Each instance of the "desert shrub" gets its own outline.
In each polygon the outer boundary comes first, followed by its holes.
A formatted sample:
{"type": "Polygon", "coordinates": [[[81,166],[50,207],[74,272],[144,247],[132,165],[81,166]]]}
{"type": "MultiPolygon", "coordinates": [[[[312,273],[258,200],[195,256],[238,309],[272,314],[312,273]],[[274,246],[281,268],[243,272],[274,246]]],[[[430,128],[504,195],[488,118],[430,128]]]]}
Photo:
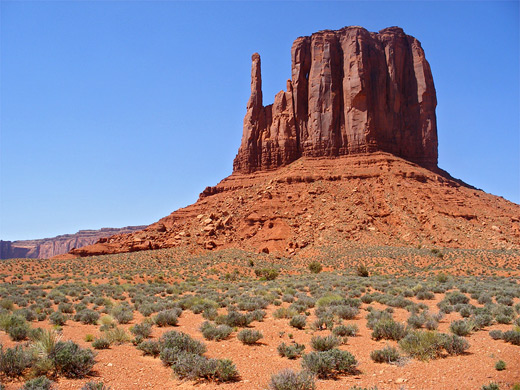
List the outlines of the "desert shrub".
{"type": "Polygon", "coordinates": [[[12,341],[22,341],[27,339],[29,334],[30,328],[28,325],[24,324],[25,325],[17,325],[10,327],[7,331],[8,334],[12,341]]]}
{"type": "Polygon", "coordinates": [[[58,311],[62,313],[72,314],[74,311],[73,305],[71,303],[67,303],[63,302],[58,305],[58,311]]]}
{"type": "Polygon", "coordinates": [[[438,327],[438,321],[431,317],[430,317],[428,318],[427,318],[424,324],[425,328],[429,330],[436,330],[438,327]]]}
{"type": "Polygon", "coordinates": [[[442,351],[444,347],[444,340],[440,333],[433,331],[411,331],[399,343],[400,347],[411,356],[420,360],[424,360],[435,359],[441,356],[442,351]]]}
{"type": "Polygon", "coordinates": [[[2,308],[6,310],[11,311],[14,309],[14,301],[13,303],[12,299],[6,298],[0,300],[0,308],[2,308]]]}
{"type": "Polygon", "coordinates": [[[103,384],[103,382],[88,381],[81,389],[82,390],[108,390],[112,389],[110,387],[103,384]]]}
{"type": "Polygon", "coordinates": [[[183,351],[183,352],[178,353],[175,359],[172,363],[172,369],[175,375],[181,379],[201,379],[212,380],[222,382],[228,382],[237,380],[239,378],[239,374],[231,360],[227,359],[209,359],[201,355],[189,353],[183,351]]]}
{"type": "Polygon", "coordinates": [[[392,319],[385,319],[379,321],[375,323],[371,337],[376,340],[385,339],[398,341],[405,337],[407,332],[405,327],[403,324],[396,322],[392,319]]]}
{"type": "Polygon", "coordinates": [[[445,299],[446,300],[452,305],[461,304],[466,304],[469,302],[469,298],[465,295],[458,291],[457,291],[446,294],[445,299]]]}
{"type": "Polygon", "coordinates": [[[490,337],[495,340],[498,340],[503,338],[503,332],[500,330],[490,330],[489,333],[490,337]]]}
{"type": "Polygon", "coordinates": [[[218,341],[226,339],[232,333],[233,329],[227,325],[220,325],[216,326],[211,323],[207,321],[201,325],[200,329],[205,339],[210,340],[218,341]]]}
{"type": "Polygon", "coordinates": [[[19,390],[51,390],[53,387],[54,382],[53,382],[46,377],[45,376],[41,376],[28,381],[24,383],[24,386],[19,390]]]}
{"type": "Polygon", "coordinates": [[[277,347],[277,350],[280,356],[289,358],[290,359],[295,359],[301,356],[305,348],[305,345],[296,343],[287,345],[288,344],[282,343],[277,347]]]}
{"type": "Polygon", "coordinates": [[[294,309],[288,308],[279,308],[275,310],[273,314],[273,317],[278,319],[285,318],[291,318],[298,314],[296,312],[294,309]]]}
{"type": "Polygon", "coordinates": [[[414,314],[413,314],[408,318],[407,322],[410,327],[415,329],[419,329],[420,328],[425,324],[426,320],[423,316],[418,316],[414,314]]]}
{"type": "Polygon", "coordinates": [[[375,350],[371,352],[370,356],[373,361],[377,363],[389,363],[393,362],[398,361],[400,357],[399,353],[396,348],[388,346],[386,346],[386,347],[380,350],[375,350]]]}
{"type": "Polygon", "coordinates": [[[108,349],[110,346],[110,342],[108,339],[104,338],[96,338],[92,343],[92,347],[95,349],[108,349]]]}
{"type": "Polygon", "coordinates": [[[83,324],[97,324],[98,319],[99,321],[100,314],[96,311],[88,309],[86,309],[76,312],[76,313],[73,320],[81,322],[83,324]]]}
{"type": "Polygon", "coordinates": [[[157,326],[161,327],[168,326],[176,326],[178,323],[178,316],[176,311],[174,310],[163,310],[158,313],[154,317],[154,322],[157,326]]]}
{"type": "Polygon", "coordinates": [[[387,311],[372,310],[367,314],[366,318],[367,320],[367,327],[371,329],[374,329],[375,324],[381,321],[386,320],[392,320],[393,322],[392,314],[387,311]]]}
{"type": "Polygon", "coordinates": [[[297,315],[292,317],[289,323],[289,325],[295,328],[300,329],[304,329],[306,325],[306,316],[304,315],[297,315]]]}
{"type": "Polygon", "coordinates": [[[52,360],[57,371],[68,378],[81,378],[87,375],[91,370],[95,362],[94,359],[94,353],[89,349],[82,348],[77,344],[72,341],[61,341],[56,344],[54,351],[48,356],[52,360]]]}
{"type": "Polygon", "coordinates": [[[265,317],[268,314],[263,310],[255,309],[257,310],[255,310],[251,312],[247,315],[251,322],[254,321],[262,322],[265,317]]]}
{"type": "Polygon", "coordinates": [[[164,364],[171,365],[174,360],[176,355],[182,352],[193,354],[202,355],[206,350],[206,346],[201,342],[192,338],[188,335],[182,332],[170,331],[163,334],[159,340],[159,342],[161,349],[160,357],[164,364]]]}
{"type": "Polygon", "coordinates": [[[252,321],[252,317],[234,310],[229,312],[227,315],[218,316],[214,321],[218,324],[223,324],[227,325],[231,327],[245,327],[249,325],[252,321]]]}
{"type": "Polygon", "coordinates": [[[478,329],[482,329],[493,324],[493,317],[489,314],[477,314],[473,319],[474,326],[478,329]]]}
{"type": "Polygon", "coordinates": [[[340,337],[346,337],[344,336],[355,337],[358,332],[358,328],[356,324],[349,324],[345,325],[339,325],[333,328],[332,331],[333,334],[340,337]]]}
{"type": "Polygon", "coordinates": [[[218,311],[216,308],[212,307],[205,307],[202,313],[203,318],[207,320],[214,320],[218,315],[218,311]]]}
{"type": "Polygon", "coordinates": [[[316,351],[327,351],[337,347],[337,346],[341,345],[342,342],[340,338],[334,335],[329,335],[324,337],[320,336],[313,336],[311,340],[311,347],[316,351]]]}
{"type": "Polygon", "coordinates": [[[144,355],[149,355],[155,357],[159,356],[159,355],[161,351],[161,346],[159,342],[155,340],[145,340],[138,344],[137,348],[142,351],[144,355]]]}
{"type": "Polygon", "coordinates": [[[514,329],[516,330],[512,330],[504,332],[503,331],[502,339],[505,341],[514,345],[520,345],[520,329],[514,329]]]}
{"type": "Polygon", "coordinates": [[[37,317],[36,313],[32,310],[27,308],[25,308],[15,311],[15,314],[20,316],[26,319],[26,321],[30,321],[28,322],[34,321],[38,318],[37,317]]]}
{"type": "Polygon", "coordinates": [[[66,324],[67,318],[62,312],[56,311],[58,312],[54,312],[49,316],[49,320],[53,325],[57,325],[62,326],[66,324]]]}
{"type": "Polygon", "coordinates": [[[500,390],[499,384],[495,382],[491,382],[487,385],[484,385],[480,388],[483,390],[500,390]]]}
{"type": "Polygon", "coordinates": [[[356,270],[356,274],[361,277],[367,277],[369,276],[369,272],[367,266],[363,264],[361,264],[357,266],[356,270]]]}
{"type": "Polygon", "coordinates": [[[303,368],[319,378],[334,378],[343,374],[354,374],[356,371],[356,367],[358,363],[355,358],[351,353],[337,349],[331,349],[331,350],[320,352],[312,352],[303,356],[302,363],[303,368]]]}
{"type": "Polygon", "coordinates": [[[293,371],[289,369],[284,370],[271,376],[271,379],[269,385],[269,390],[315,390],[315,382],[313,376],[308,373],[304,371],[298,373],[293,371]]]}
{"type": "Polygon", "coordinates": [[[106,339],[112,344],[114,344],[119,345],[130,341],[130,337],[126,331],[122,328],[117,328],[116,326],[116,328],[106,331],[105,334],[106,339]]]}
{"type": "Polygon", "coordinates": [[[329,294],[327,294],[321,297],[316,301],[316,305],[320,308],[327,306],[330,306],[332,303],[337,302],[341,302],[343,298],[340,295],[327,293],[329,294]]]}
{"type": "Polygon", "coordinates": [[[254,344],[263,337],[262,333],[260,331],[249,329],[242,329],[237,335],[238,340],[245,344],[249,345],[254,344]]]}
{"type": "Polygon", "coordinates": [[[142,323],[133,325],[130,329],[130,331],[135,337],[139,337],[143,339],[145,339],[151,336],[152,331],[152,327],[150,323],[144,322],[142,323]]]}
{"type": "Polygon", "coordinates": [[[314,261],[309,264],[308,268],[311,273],[317,274],[321,272],[323,268],[320,262],[316,261],[314,261]]]}
{"type": "Polygon", "coordinates": [[[468,320],[456,320],[451,323],[449,328],[452,333],[459,336],[466,336],[470,334],[473,330],[474,328],[474,324],[472,321],[468,320]]]}
{"type": "Polygon", "coordinates": [[[443,339],[442,342],[442,346],[448,354],[453,355],[460,355],[464,353],[469,347],[469,342],[464,338],[457,335],[450,335],[442,334],[443,339]]]}
{"type": "Polygon", "coordinates": [[[345,320],[351,320],[355,318],[358,314],[360,310],[356,307],[349,306],[345,305],[340,305],[338,306],[334,306],[332,312],[338,317],[345,320]]]}
{"type": "Polygon", "coordinates": [[[422,300],[431,300],[435,298],[434,292],[423,290],[422,291],[418,291],[416,295],[417,299],[422,300]]]}
{"type": "Polygon", "coordinates": [[[500,324],[511,324],[512,320],[513,319],[509,316],[502,314],[498,314],[495,318],[496,322],[500,324]]]}
{"type": "Polygon", "coordinates": [[[495,368],[497,371],[501,371],[506,369],[506,363],[502,360],[500,360],[495,363],[495,368]]]}
{"type": "Polygon", "coordinates": [[[23,316],[15,314],[2,314],[0,317],[0,329],[4,330],[9,336],[13,341],[20,341],[25,340],[28,336],[30,328],[26,320],[23,316]]]}
{"type": "Polygon", "coordinates": [[[116,319],[119,324],[126,324],[133,320],[133,312],[131,308],[126,304],[122,304],[114,307],[111,312],[112,316],[116,319]]]}
{"type": "Polygon", "coordinates": [[[10,377],[17,377],[22,375],[25,370],[31,366],[32,362],[32,357],[30,353],[25,349],[21,346],[17,346],[4,350],[0,344],[0,370],[5,376],[10,377]]]}
{"type": "Polygon", "coordinates": [[[258,277],[262,280],[272,280],[276,279],[279,275],[279,271],[277,269],[273,268],[264,268],[260,269],[255,269],[255,273],[257,277],[258,277]]]}

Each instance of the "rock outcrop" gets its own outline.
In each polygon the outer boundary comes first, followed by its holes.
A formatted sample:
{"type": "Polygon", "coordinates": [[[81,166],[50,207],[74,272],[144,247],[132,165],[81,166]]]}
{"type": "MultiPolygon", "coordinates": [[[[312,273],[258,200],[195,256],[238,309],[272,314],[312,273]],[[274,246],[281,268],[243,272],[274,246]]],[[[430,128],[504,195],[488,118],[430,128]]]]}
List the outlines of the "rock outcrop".
{"type": "Polygon", "coordinates": [[[129,226],[122,228],[103,228],[99,230],[81,230],[74,234],[69,234],[48,238],[32,240],[6,241],[0,241],[0,259],[19,258],[48,258],[67,253],[72,249],[94,244],[100,239],[111,236],[115,234],[124,234],[139,231],[147,226],[129,226]]]}
{"type": "Polygon", "coordinates": [[[413,37],[405,34],[401,28],[391,27],[374,34],[363,28],[354,26],[334,31],[327,30],[296,39],[292,47],[292,78],[287,83],[287,91],[280,91],[275,97],[274,104],[263,107],[262,99],[261,60],[256,52],[252,57],[251,94],[244,122],[242,142],[234,163],[234,171],[246,173],[277,168],[304,156],[315,157],[348,155],[381,151],[390,153],[429,168],[437,168],[436,93],[430,68],[419,41],[413,37]]]}

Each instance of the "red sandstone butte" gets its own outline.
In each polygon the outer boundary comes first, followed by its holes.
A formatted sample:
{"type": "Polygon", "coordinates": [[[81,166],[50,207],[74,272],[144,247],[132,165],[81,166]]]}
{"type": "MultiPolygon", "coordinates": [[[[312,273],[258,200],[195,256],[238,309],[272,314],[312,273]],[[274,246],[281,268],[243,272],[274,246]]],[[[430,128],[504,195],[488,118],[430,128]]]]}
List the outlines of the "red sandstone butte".
{"type": "Polygon", "coordinates": [[[263,107],[262,99],[261,61],[258,53],[252,55],[251,93],[244,122],[242,142],[233,164],[235,172],[249,173],[254,171],[273,169],[286,165],[303,156],[315,157],[348,155],[379,151],[387,152],[429,168],[436,168],[437,161],[436,93],[430,68],[420,43],[417,39],[404,33],[400,27],[389,27],[375,34],[361,27],[351,26],[336,31],[324,30],[295,40],[292,47],[292,79],[287,81],[287,91],[280,91],[275,97],[274,104],[263,107]]]}

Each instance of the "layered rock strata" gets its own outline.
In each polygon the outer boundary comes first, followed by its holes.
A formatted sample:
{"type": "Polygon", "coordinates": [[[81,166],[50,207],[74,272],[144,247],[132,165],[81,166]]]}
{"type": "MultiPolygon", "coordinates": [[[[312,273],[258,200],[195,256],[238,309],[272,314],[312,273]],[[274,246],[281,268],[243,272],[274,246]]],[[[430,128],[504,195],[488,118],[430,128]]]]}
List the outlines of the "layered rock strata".
{"type": "Polygon", "coordinates": [[[430,68],[419,41],[413,37],[405,34],[401,28],[391,27],[374,34],[363,28],[354,26],[334,31],[327,30],[318,32],[308,37],[299,37],[294,41],[291,52],[292,60],[292,78],[287,83],[287,90],[276,94],[273,105],[263,106],[260,56],[256,52],[252,57],[251,93],[244,122],[242,142],[234,163],[234,171],[246,173],[277,168],[304,156],[315,157],[348,155],[381,151],[390,153],[429,168],[437,167],[436,93],[430,68]]]}

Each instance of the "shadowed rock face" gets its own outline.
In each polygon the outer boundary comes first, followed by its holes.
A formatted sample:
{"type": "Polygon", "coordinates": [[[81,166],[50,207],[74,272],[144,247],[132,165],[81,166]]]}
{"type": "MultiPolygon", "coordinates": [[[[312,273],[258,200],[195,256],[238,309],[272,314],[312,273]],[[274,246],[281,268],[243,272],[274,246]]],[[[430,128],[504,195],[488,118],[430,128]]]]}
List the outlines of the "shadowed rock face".
{"type": "Polygon", "coordinates": [[[372,33],[360,27],[347,27],[336,31],[321,31],[310,36],[297,38],[292,47],[292,79],[287,81],[287,91],[279,91],[272,105],[264,107],[262,101],[261,62],[257,52],[252,57],[251,95],[247,107],[241,145],[234,161],[234,171],[247,173],[259,170],[273,169],[287,164],[303,156],[319,157],[347,155],[380,151],[388,152],[429,168],[435,168],[437,164],[436,94],[430,68],[418,40],[404,33],[401,28],[395,27],[386,28],[378,33],[372,33]]]}

